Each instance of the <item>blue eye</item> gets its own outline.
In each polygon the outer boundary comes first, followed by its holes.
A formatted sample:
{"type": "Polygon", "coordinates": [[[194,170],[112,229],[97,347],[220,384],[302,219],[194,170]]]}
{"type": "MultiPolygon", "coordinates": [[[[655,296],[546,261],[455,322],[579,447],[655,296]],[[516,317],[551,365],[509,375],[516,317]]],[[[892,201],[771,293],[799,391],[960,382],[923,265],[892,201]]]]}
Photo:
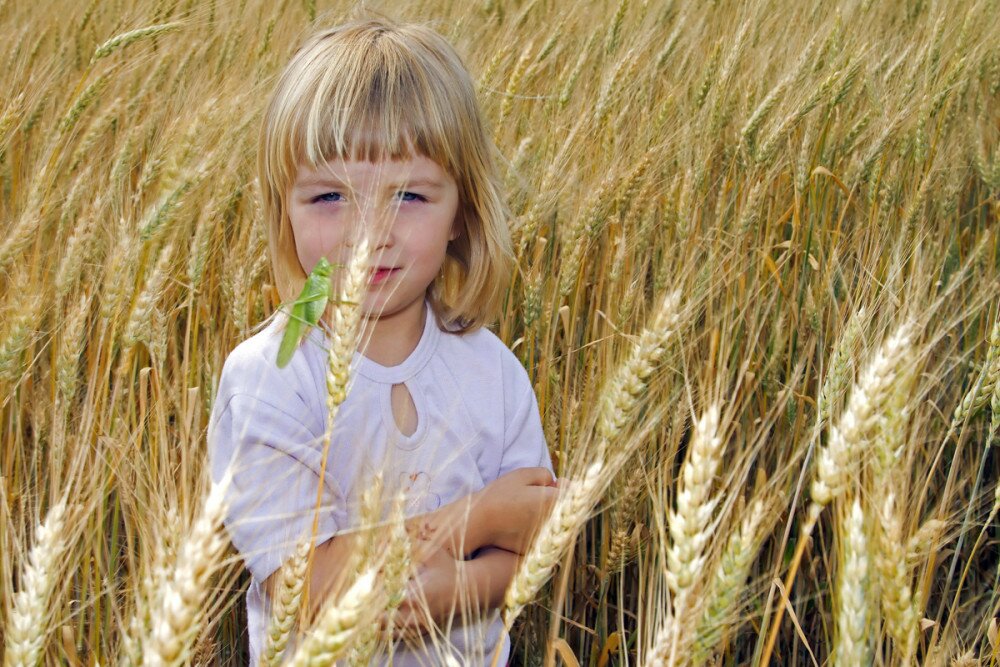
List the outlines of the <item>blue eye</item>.
{"type": "MultiPolygon", "coordinates": [[[[314,203],[321,202],[331,203],[342,200],[327,199],[330,197],[342,197],[341,193],[332,192],[319,195],[310,200],[314,203]]],[[[403,201],[415,202],[413,201],[425,202],[427,201],[426,197],[413,192],[401,191],[397,193],[403,196],[403,201]],[[408,196],[413,197],[411,199],[404,198],[408,196]]]]}
{"type": "Polygon", "coordinates": [[[325,199],[328,197],[337,196],[337,197],[341,196],[340,193],[333,192],[329,193],[326,193],[315,197],[311,200],[315,203],[318,202],[331,202],[335,200],[325,199]]]}

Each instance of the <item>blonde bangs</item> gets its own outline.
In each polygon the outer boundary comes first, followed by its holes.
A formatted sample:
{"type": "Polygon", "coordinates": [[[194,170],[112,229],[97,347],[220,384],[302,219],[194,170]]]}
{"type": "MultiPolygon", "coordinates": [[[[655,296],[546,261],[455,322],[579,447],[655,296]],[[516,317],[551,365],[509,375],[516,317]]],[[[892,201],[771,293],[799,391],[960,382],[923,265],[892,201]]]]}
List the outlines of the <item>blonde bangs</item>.
{"type": "Polygon", "coordinates": [[[350,23],[316,33],[299,48],[279,78],[266,111],[261,132],[258,165],[264,213],[277,289],[283,301],[294,298],[306,278],[295,249],[285,203],[300,164],[315,168],[340,159],[374,162],[405,159],[421,154],[435,161],[456,180],[459,194],[458,224],[463,233],[450,245],[441,277],[427,289],[439,320],[456,331],[470,331],[497,318],[513,264],[508,226],[509,214],[494,167],[493,146],[484,129],[472,81],[458,54],[432,29],[418,25],[398,25],[379,18],[350,23]]]}

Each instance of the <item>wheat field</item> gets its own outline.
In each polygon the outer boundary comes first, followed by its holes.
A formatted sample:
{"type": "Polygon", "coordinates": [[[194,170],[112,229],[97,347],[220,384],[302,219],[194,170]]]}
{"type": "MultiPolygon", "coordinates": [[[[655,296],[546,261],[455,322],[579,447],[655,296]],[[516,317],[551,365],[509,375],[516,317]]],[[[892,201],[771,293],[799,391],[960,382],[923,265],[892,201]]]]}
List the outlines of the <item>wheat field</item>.
{"type": "MultiPolygon", "coordinates": [[[[368,5],[401,20],[427,21],[455,45],[473,74],[506,181],[518,267],[496,333],[522,361],[534,384],[553,463],[569,487],[516,575],[505,602],[515,665],[996,665],[1000,659],[1000,460],[996,443],[1000,421],[1000,4],[997,0],[606,2],[402,0],[368,5]]],[[[254,159],[262,106],[278,72],[307,33],[345,18],[354,4],[296,0],[0,1],[0,633],[5,665],[246,664],[245,571],[221,524],[220,495],[208,482],[204,431],[227,352],[278,306],[257,199],[254,159]]],[[[309,640],[360,661],[365,634],[353,631],[388,604],[365,571],[309,640]]],[[[289,605],[301,594],[303,553],[285,572],[289,605]]]]}

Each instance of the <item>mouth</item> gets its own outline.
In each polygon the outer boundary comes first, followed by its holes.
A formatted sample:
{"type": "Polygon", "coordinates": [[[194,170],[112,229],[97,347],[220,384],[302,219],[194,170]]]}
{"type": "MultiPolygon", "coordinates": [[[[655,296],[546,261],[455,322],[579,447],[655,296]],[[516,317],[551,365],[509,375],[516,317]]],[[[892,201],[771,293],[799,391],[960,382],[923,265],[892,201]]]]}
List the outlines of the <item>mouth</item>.
{"type": "Polygon", "coordinates": [[[377,267],[370,270],[370,282],[374,284],[378,284],[390,277],[394,275],[399,271],[399,267],[377,267]]]}

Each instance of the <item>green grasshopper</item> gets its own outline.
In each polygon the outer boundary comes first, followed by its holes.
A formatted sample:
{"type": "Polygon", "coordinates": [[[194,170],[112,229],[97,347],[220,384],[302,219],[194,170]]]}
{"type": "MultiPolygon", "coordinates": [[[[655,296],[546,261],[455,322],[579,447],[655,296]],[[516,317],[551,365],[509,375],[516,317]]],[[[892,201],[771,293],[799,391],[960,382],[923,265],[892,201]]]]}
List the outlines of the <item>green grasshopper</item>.
{"type": "Polygon", "coordinates": [[[277,364],[279,368],[286,367],[302,339],[312,327],[317,325],[331,298],[332,288],[330,279],[334,266],[325,257],[321,257],[316,264],[307,278],[299,295],[295,301],[282,307],[290,310],[288,323],[285,329],[278,353],[277,364]]]}

